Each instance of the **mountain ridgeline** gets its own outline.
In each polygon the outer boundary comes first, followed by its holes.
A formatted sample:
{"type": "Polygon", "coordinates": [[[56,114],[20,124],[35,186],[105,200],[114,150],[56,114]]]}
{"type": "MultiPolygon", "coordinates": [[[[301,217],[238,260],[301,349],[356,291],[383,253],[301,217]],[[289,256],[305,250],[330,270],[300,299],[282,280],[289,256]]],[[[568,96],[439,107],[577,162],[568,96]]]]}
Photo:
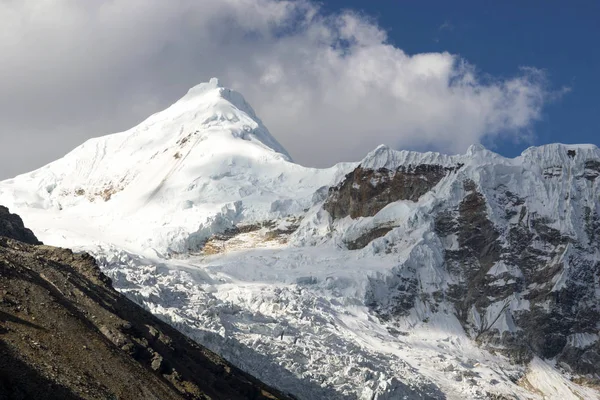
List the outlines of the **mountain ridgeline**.
{"type": "Polygon", "coordinates": [[[516,158],[506,158],[475,144],[461,155],[399,151],[380,145],[362,160],[321,169],[298,166],[274,138],[241,95],[212,81],[193,87],[182,99],[127,131],[88,140],[62,158],[35,171],[0,182],[0,202],[19,214],[43,243],[74,249],[70,251],[43,246],[16,218],[0,207],[0,233],[18,240],[2,239],[0,250],[3,283],[4,347],[30,373],[77,396],[135,398],[127,393],[152,393],[155,397],[276,398],[285,397],[232,366],[236,365],[272,387],[301,399],[356,400],[429,399],[600,399],[600,150],[596,146],[554,144],[529,148],[516,158]]]}

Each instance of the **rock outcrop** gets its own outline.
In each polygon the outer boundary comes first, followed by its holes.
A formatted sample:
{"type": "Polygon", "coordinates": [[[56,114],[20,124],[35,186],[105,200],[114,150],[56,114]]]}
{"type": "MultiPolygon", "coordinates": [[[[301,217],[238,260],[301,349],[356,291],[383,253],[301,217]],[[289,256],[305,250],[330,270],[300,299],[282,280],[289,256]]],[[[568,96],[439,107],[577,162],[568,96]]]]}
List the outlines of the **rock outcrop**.
{"type": "Polygon", "coordinates": [[[390,170],[386,168],[380,168],[376,170],[365,168],[360,166],[346,176],[344,180],[337,186],[330,188],[328,198],[324,205],[324,209],[328,211],[334,219],[344,218],[348,215],[353,218],[373,216],[388,204],[400,200],[409,200],[415,202],[439,183],[442,178],[455,169],[433,164],[400,166],[395,170],[390,170]]]}
{"type": "Polygon", "coordinates": [[[41,243],[35,236],[32,231],[26,228],[20,216],[9,212],[8,208],[0,205],[0,236],[8,237],[22,242],[34,245],[41,244],[41,243]]]}

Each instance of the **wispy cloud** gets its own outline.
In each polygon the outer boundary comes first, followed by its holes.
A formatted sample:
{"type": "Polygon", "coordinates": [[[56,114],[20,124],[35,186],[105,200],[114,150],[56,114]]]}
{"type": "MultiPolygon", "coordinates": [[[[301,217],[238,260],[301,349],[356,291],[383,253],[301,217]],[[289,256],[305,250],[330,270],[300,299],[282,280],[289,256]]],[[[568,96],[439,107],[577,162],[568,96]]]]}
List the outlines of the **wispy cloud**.
{"type": "Polygon", "coordinates": [[[438,31],[453,31],[455,28],[453,24],[450,21],[446,20],[445,22],[441,24],[438,28],[438,31]]]}
{"type": "Polygon", "coordinates": [[[539,117],[548,96],[543,73],[534,69],[520,70],[512,78],[497,80],[482,79],[468,62],[447,52],[410,55],[389,43],[386,32],[370,19],[348,11],[325,15],[316,3],[308,1],[242,0],[130,0],[91,2],[21,0],[0,3],[0,19],[4,24],[0,44],[3,61],[0,65],[0,119],[4,125],[0,135],[0,170],[5,176],[32,168],[57,157],[86,138],[128,128],[148,115],[172,103],[190,87],[215,75],[224,83],[243,93],[269,128],[296,160],[308,165],[324,165],[343,160],[357,160],[381,142],[400,147],[423,147],[456,153],[486,137],[515,137],[528,130],[539,117]]]}

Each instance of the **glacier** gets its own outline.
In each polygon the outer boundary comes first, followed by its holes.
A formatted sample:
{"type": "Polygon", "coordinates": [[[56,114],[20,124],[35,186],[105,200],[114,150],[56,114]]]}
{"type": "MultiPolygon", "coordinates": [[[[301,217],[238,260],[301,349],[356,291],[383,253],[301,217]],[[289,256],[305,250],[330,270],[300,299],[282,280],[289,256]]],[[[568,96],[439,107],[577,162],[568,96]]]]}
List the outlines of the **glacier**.
{"type": "Polygon", "coordinates": [[[539,307],[554,311],[551,298],[575,286],[583,288],[574,295],[582,303],[570,309],[594,316],[600,306],[599,226],[595,221],[600,200],[600,149],[592,145],[549,145],[527,149],[517,158],[506,158],[475,144],[463,155],[399,151],[380,145],[362,160],[320,169],[299,166],[269,132],[242,95],[212,80],[191,89],[182,99],[127,131],[89,140],[60,159],[37,170],[0,183],[0,203],[18,214],[44,243],[92,253],[115,288],[194,339],[265,382],[302,399],[375,399],[600,398],[598,390],[584,380],[595,375],[586,364],[573,364],[573,358],[594,359],[599,343],[599,321],[560,327],[560,343],[547,343],[537,337],[513,344],[527,332],[538,333],[518,318],[546,318],[546,313],[530,314],[539,307]]]}

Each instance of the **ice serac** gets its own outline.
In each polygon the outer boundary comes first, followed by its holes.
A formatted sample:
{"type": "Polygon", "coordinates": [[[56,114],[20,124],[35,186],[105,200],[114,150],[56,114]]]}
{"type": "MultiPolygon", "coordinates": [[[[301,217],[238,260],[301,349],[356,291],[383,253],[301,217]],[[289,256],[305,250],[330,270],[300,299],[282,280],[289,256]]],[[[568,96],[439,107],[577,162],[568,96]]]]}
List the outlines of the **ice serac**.
{"type": "Polygon", "coordinates": [[[328,169],[313,169],[295,165],[240,95],[212,81],[192,88],[180,101],[130,130],[89,141],[60,160],[31,173],[0,183],[0,201],[18,212],[43,242],[91,252],[119,291],[243,369],[301,399],[416,399],[599,398],[600,308],[600,150],[592,145],[550,145],[528,149],[515,159],[505,158],[475,144],[462,155],[397,151],[381,145],[358,163],[340,164],[328,169]]]}

